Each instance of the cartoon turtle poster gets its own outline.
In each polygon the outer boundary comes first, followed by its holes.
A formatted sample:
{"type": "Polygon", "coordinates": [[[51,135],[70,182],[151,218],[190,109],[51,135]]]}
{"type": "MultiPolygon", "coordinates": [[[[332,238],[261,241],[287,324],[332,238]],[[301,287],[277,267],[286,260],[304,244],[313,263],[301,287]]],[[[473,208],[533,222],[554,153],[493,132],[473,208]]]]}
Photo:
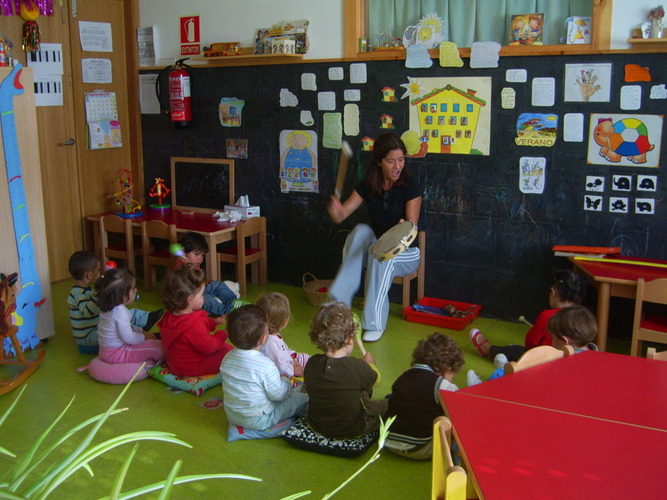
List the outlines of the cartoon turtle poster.
{"type": "Polygon", "coordinates": [[[591,164],[608,165],[619,165],[649,167],[658,167],[659,164],[663,117],[659,115],[595,114],[591,114],[590,130],[587,162],[591,164]]]}

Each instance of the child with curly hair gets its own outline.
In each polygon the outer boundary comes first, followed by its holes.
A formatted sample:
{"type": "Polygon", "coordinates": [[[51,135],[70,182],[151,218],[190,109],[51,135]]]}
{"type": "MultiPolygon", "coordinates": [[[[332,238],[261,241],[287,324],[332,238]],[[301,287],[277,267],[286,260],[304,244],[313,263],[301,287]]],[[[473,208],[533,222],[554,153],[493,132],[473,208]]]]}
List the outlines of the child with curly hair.
{"type": "Polygon", "coordinates": [[[358,326],[351,311],[342,302],[319,308],[311,323],[309,335],[311,339],[324,353],[311,356],[304,370],[304,379],[306,390],[310,398],[307,413],[307,421],[315,431],[328,438],[348,438],[361,436],[379,429],[380,421],[387,409],[387,400],[371,400],[373,390],[380,382],[380,374],[375,365],[375,359],[368,351],[362,359],[351,357],[355,342],[355,337],[358,326]]]}
{"type": "Polygon", "coordinates": [[[420,460],[430,459],[432,455],[433,420],[437,417],[445,415],[438,396],[440,390],[457,391],[458,387],[452,381],[465,362],[461,351],[453,339],[443,334],[436,332],[419,342],[413,353],[412,367],[399,376],[392,386],[392,392],[388,397],[387,417],[396,416],[385,445],[390,451],[408,458],[420,460]]]}

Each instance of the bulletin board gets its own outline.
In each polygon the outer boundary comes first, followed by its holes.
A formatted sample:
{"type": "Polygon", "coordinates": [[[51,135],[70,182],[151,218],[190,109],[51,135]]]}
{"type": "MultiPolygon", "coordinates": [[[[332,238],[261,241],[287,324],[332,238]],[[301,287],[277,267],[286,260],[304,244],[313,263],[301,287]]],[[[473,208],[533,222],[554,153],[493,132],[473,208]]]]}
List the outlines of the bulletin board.
{"type": "Polygon", "coordinates": [[[234,205],[234,160],[230,159],[171,157],[171,184],[172,206],[177,209],[209,209],[222,210],[225,205],[234,205]]]}
{"type": "Polygon", "coordinates": [[[226,156],[226,138],[247,140],[248,158],[235,158],[236,191],[261,208],[271,235],[270,280],[300,286],[304,271],[325,280],[336,276],[346,236],[356,223],[368,220],[363,207],[338,226],[330,221],[326,207],[334,191],[341,150],[326,135],[327,119],[336,114],[343,126],[340,138],[353,148],[342,193],[346,199],[364,177],[366,165],[372,160],[372,140],[387,131],[401,135],[410,129],[410,98],[404,97],[411,81],[448,80],[469,99],[480,98],[491,112],[489,147],[480,154],[428,154],[406,158],[406,166],[425,188],[419,225],[428,235],[427,268],[426,295],[482,305],[489,316],[512,320],[521,315],[534,317],[547,306],[547,294],[553,268],[571,267],[568,261],[553,255],[552,245],[621,246],[625,255],[667,260],[667,203],[667,178],[664,174],[665,148],[661,148],[667,126],[659,126],[667,101],[663,96],[667,82],[667,53],[500,57],[496,68],[471,68],[467,57],[462,67],[440,67],[436,58],[430,68],[406,68],[404,60],[364,61],[364,82],[351,78],[356,62],[337,61],[239,67],[195,68],[192,81],[193,123],[189,129],[172,129],[167,118],[156,115],[142,115],[144,159],[147,189],[154,177],[165,175],[170,156],[226,156]],[[305,130],[317,135],[318,192],[282,192],[280,182],[280,134],[286,130],[305,130]],[[648,129],[648,145],[616,162],[606,146],[597,144],[591,131],[605,118],[634,127],[642,137],[641,121],[648,129]],[[231,96],[246,101],[241,128],[221,128],[216,107],[221,98],[231,96]],[[347,127],[346,110],[351,103],[358,109],[358,127],[347,127]],[[474,83],[481,77],[490,79],[490,88],[466,84],[465,77],[474,83]],[[552,100],[536,94],[535,88],[553,88],[552,100]],[[645,80],[629,81],[626,75],[634,64],[634,76],[645,80]],[[583,94],[584,88],[602,87],[591,96],[583,94]],[[572,87],[583,96],[579,99],[571,98],[572,87]],[[321,106],[323,93],[328,97],[326,109],[321,106]],[[514,107],[506,107],[505,97],[510,96],[514,107]],[[313,119],[302,121],[305,110],[313,119]],[[624,91],[631,97],[622,103],[624,91]],[[571,125],[578,118],[579,130],[571,125]]]}

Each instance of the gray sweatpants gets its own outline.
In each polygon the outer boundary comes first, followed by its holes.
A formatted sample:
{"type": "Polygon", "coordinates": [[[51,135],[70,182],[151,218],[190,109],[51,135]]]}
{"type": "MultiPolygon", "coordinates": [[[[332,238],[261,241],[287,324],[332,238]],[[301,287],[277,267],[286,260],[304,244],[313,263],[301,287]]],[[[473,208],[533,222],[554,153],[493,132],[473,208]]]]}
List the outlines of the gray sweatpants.
{"type": "Polygon", "coordinates": [[[417,270],[420,258],[420,248],[409,248],[394,258],[380,262],[372,255],[372,247],[376,240],[373,230],[367,224],[358,224],[348,235],[343,251],[342,262],[334,282],[329,290],[329,294],[334,300],[343,302],[346,306],[351,307],[352,299],[360,287],[363,268],[367,269],[367,286],[365,292],[365,303],[362,318],[362,329],[367,330],[385,330],[389,311],[389,300],[388,293],[394,277],[409,275],[417,270]]]}

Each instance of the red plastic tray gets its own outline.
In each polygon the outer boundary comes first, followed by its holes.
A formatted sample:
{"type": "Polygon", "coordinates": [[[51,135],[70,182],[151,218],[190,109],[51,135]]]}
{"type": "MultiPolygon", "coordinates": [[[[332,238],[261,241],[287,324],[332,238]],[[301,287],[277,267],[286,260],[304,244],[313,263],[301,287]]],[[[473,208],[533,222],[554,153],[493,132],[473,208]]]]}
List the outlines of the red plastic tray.
{"type": "Polygon", "coordinates": [[[470,313],[463,317],[451,317],[428,313],[415,311],[411,306],[404,308],[403,315],[408,321],[431,325],[449,329],[460,330],[477,318],[481,309],[481,305],[472,304],[443,299],[425,297],[418,301],[418,304],[429,307],[443,308],[449,304],[453,305],[458,311],[467,311],[470,307],[470,313]]]}

